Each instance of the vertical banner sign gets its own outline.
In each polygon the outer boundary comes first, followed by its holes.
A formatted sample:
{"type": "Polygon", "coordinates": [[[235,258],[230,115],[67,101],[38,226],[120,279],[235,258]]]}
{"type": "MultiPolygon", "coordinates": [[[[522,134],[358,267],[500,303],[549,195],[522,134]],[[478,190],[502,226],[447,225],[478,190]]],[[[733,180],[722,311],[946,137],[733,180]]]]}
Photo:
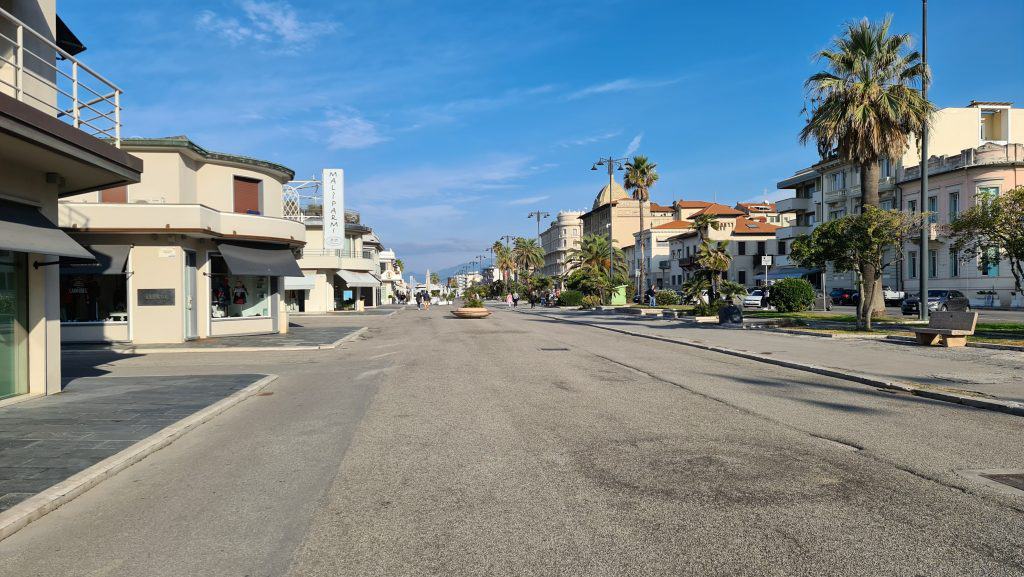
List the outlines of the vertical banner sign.
{"type": "Polygon", "coordinates": [[[322,176],[323,196],[323,249],[328,250],[335,250],[344,248],[344,230],[345,226],[344,207],[344,189],[343,178],[344,174],[342,169],[325,169],[322,176]]]}

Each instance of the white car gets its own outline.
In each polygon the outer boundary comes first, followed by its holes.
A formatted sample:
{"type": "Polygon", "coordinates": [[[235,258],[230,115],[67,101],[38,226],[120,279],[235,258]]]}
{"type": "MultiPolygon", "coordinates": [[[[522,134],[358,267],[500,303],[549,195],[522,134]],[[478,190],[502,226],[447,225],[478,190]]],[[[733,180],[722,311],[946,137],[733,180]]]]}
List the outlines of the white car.
{"type": "Polygon", "coordinates": [[[743,308],[762,308],[762,298],[767,296],[767,291],[763,291],[762,289],[755,289],[748,294],[743,300],[743,308]]]}

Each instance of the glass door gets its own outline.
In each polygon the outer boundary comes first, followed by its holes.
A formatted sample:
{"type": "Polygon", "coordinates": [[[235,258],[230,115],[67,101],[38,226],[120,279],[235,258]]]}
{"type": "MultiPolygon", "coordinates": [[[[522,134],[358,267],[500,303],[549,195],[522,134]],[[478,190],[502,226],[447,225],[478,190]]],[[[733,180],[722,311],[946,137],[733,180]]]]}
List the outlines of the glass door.
{"type": "Polygon", "coordinates": [[[27,328],[27,254],[0,250],[0,400],[27,393],[28,389],[27,328]]]}
{"type": "Polygon", "coordinates": [[[196,268],[197,260],[195,251],[184,251],[185,257],[184,301],[185,317],[185,340],[197,339],[198,311],[198,303],[196,302],[197,282],[197,275],[196,268]]]}

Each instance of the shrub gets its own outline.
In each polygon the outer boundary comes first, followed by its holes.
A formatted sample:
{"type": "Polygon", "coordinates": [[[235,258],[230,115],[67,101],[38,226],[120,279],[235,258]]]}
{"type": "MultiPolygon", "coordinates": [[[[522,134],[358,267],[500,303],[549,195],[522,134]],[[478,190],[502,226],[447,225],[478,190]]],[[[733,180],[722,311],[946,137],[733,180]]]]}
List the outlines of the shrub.
{"type": "Polygon", "coordinates": [[[768,304],[780,312],[792,312],[808,310],[814,302],[815,291],[811,283],[802,279],[784,279],[777,282],[769,288],[768,304]]]}
{"type": "Polygon", "coordinates": [[[657,305],[676,305],[680,304],[681,299],[675,291],[669,290],[658,290],[656,293],[656,301],[657,305]]]}
{"type": "Polygon", "coordinates": [[[602,306],[601,298],[597,295],[588,295],[583,297],[581,301],[581,307],[584,309],[592,309],[598,306],[602,306]]]}
{"type": "Polygon", "coordinates": [[[484,303],[481,298],[474,293],[471,293],[465,296],[463,306],[467,308],[484,308],[484,303]]]}
{"type": "Polygon", "coordinates": [[[699,302],[694,308],[692,313],[696,316],[718,316],[719,310],[730,303],[720,300],[716,300],[709,303],[699,302]]]}
{"type": "Polygon", "coordinates": [[[581,306],[584,296],[580,291],[572,290],[564,290],[559,295],[557,303],[560,306],[581,306]]]}

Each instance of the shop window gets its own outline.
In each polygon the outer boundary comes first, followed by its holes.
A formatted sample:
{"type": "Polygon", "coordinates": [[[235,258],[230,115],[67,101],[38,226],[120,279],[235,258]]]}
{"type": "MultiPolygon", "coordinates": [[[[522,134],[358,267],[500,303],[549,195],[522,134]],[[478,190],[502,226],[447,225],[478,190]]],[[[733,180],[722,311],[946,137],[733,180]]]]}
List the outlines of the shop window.
{"type": "Polygon", "coordinates": [[[61,321],[65,323],[104,322],[128,322],[127,274],[77,274],[63,270],[60,281],[61,305],[61,321]]]}
{"type": "Polygon", "coordinates": [[[234,212],[245,214],[260,214],[260,180],[235,176],[233,185],[234,201],[234,212]]]}
{"type": "Polygon", "coordinates": [[[28,393],[28,354],[27,345],[28,325],[27,310],[28,306],[27,263],[27,254],[0,249],[0,399],[28,393]]]}
{"type": "Polygon", "coordinates": [[[211,281],[211,315],[213,319],[253,317],[270,317],[270,297],[271,291],[270,278],[266,276],[244,276],[231,274],[224,259],[219,255],[210,255],[211,281]]]}
{"type": "Polygon", "coordinates": [[[100,203],[128,203],[127,194],[127,186],[119,186],[100,191],[100,203]]]}

